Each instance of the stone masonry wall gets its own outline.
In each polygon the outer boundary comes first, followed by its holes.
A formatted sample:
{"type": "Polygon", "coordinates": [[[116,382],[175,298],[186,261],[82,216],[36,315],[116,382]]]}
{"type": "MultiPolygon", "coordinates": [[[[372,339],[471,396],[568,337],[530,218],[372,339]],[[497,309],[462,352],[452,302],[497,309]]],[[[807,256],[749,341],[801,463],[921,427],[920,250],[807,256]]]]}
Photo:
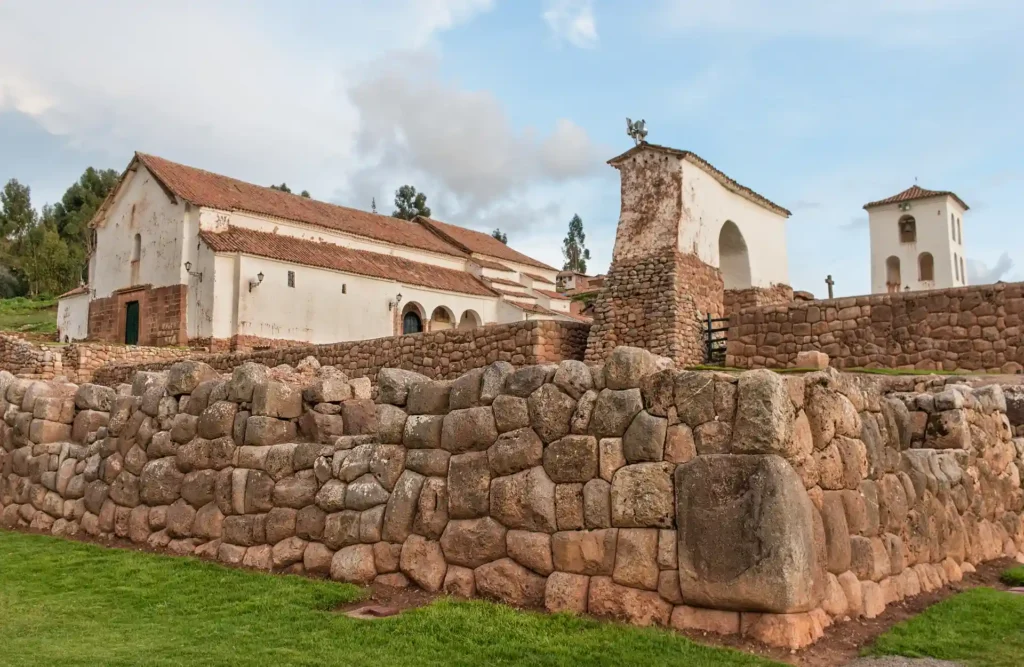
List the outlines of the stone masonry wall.
{"type": "Polygon", "coordinates": [[[942,370],[985,370],[990,372],[1019,373],[1024,369],[1024,346],[1020,345],[1024,311],[1024,283],[1000,284],[940,290],[854,297],[821,301],[794,302],[786,305],[746,308],[731,316],[726,361],[727,366],[742,368],[793,366],[800,351],[818,350],[830,355],[832,365],[841,368],[872,367],[942,370]]]}
{"type": "Polygon", "coordinates": [[[34,344],[16,336],[0,333],[0,370],[5,370],[19,377],[46,380],[62,377],[74,382],[90,382],[98,369],[110,363],[123,363],[130,366],[161,361],[171,363],[191,355],[188,350],[176,348],[94,344],[90,343],[74,343],[67,345],[48,345],[34,344]]]}
{"type": "Polygon", "coordinates": [[[137,301],[139,305],[139,344],[145,346],[184,346],[188,343],[186,325],[187,285],[177,284],[155,288],[148,285],[135,286],[114,292],[110,297],[95,299],[89,302],[89,317],[88,328],[90,340],[107,343],[123,343],[125,339],[126,307],[129,302],[137,301]]]}
{"type": "MultiPolygon", "coordinates": [[[[229,372],[245,362],[252,361],[273,367],[282,364],[294,365],[310,355],[322,364],[338,367],[352,376],[365,376],[375,380],[377,372],[386,366],[415,371],[436,379],[454,378],[467,371],[501,360],[518,366],[583,358],[589,325],[584,323],[551,321],[525,321],[506,325],[494,325],[465,330],[450,329],[444,331],[320,345],[305,344],[279,348],[227,353],[191,353],[190,358],[201,360],[221,372],[229,372]]],[[[137,362],[107,365],[95,374],[94,382],[112,386],[130,379],[136,370],[163,370],[169,368],[175,360],[165,360],[141,365],[137,362]]]]}
{"type": "Polygon", "coordinates": [[[704,349],[700,317],[708,312],[720,315],[722,288],[720,272],[691,255],[686,255],[671,249],[656,256],[615,259],[605,281],[605,289],[597,296],[585,357],[588,362],[601,362],[618,346],[626,345],[646,348],[655,354],[667,356],[683,366],[704,362],[704,349]]]}
{"type": "Polygon", "coordinates": [[[119,388],[38,382],[0,373],[0,526],[126,540],[166,551],[270,570],[492,598],[516,605],[621,618],[633,623],[746,635],[773,645],[800,647],[816,640],[835,619],[877,616],[886,605],[957,579],[982,560],[1017,554],[1023,543],[1021,471],[1024,440],[1011,438],[1002,388],[946,384],[929,393],[881,394],[833,370],[786,378],[764,369],[736,375],[672,370],[670,361],[635,348],[618,348],[603,367],[572,361],[516,369],[502,360],[445,382],[391,367],[378,371],[379,402],[371,402],[368,378],[350,379],[337,369],[307,364],[302,372],[244,363],[225,378],[202,362],[184,361],[162,373],[140,372],[119,388]]]}
{"type": "Polygon", "coordinates": [[[789,285],[777,284],[767,288],[759,288],[753,287],[740,290],[724,290],[724,314],[728,316],[744,308],[759,306],[787,304],[794,300],[794,291],[789,285]]]}

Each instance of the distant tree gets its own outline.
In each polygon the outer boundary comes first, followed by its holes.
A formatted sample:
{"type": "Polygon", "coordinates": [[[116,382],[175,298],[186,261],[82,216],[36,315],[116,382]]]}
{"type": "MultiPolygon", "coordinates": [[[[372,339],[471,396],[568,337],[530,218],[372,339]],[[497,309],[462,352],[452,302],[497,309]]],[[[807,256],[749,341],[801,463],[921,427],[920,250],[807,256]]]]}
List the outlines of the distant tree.
{"type": "Polygon", "coordinates": [[[563,269],[582,273],[586,273],[586,261],[590,259],[590,252],[585,247],[585,237],[582,220],[578,215],[575,214],[569,224],[569,231],[563,242],[563,255],[566,260],[563,269]]]}
{"type": "Polygon", "coordinates": [[[394,202],[396,209],[392,214],[392,217],[408,220],[411,220],[418,216],[429,218],[431,214],[431,210],[426,204],[427,196],[423,193],[418,193],[414,187],[409,185],[403,185],[396,192],[394,202]]]}
{"type": "Polygon", "coordinates": [[[82,245],[87,247],[91,236],[88,225],[96,211],[117,183],[119,178],[119,173],[112,169],[98,170],[89,166],[76,183],[69,187],[59,202],[53,205],[49,216],[61,237],[72,245],[82,245]]]}
{"type": "Polygon", "coordinates": [[[44,221],[37,222],[27,233],[21,245],[18,261],[18,268],[28,286],[29,295],[34,296],[42,294],[58,294],[76,285],[80,277],[80,258],[72,253],[67,242],[63,239],[52,221],[52,212],[48,206],[44,212],[44,221]]]}
{"type": "Polygon", "coordinates": [[[507,245],[507,234],[503,232],[499,229],[492,230],[491,236],[502,243],[507,245]]]}
{"type": "Polygon", "coordinates": [[[30,188],[22,184],[16,179],[10,179],[0,193],[0,236],[5,242],[14,243],[28,231],[35,223],[37,219],[37,212],[32,208],[30,188]]]}
{"type": "Polygon", "coordinates": [[[307,198],[311,198],[311,194],[306,190],[302,190],[300,194],[301,197],[307,198]]]}
{"type": "Polygon", "coordinates": [[[377,213],[377,208],[375,198],[374,196],[371,201],[371,212],[375,214],[377,213]]]}

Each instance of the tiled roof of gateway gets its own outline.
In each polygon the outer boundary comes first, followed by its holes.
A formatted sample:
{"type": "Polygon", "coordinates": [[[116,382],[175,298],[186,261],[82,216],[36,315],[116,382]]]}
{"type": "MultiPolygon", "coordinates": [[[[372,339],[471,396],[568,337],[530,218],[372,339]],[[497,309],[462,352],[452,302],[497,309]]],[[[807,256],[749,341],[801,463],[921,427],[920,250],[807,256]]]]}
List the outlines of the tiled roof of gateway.
{"type": "Polygon", "coordinates": [[[862,208],[867,209],[873,207],[896,203],[905,202],[940,196],[949,196],[956,200],[965,210],[969,209],[968,205],[954,193],[950,191],[937,191],[925,189],[915,185],[893,196],[866,204],[862,208]]]}
{"type": "Polygon", "coordinates": [[[163,185],[175,195],[195,205],[230,211],[242,210],[304,223],[417,249],[463,257],[468,254],[418,223],[335,205],[244,182],[236,179],[176,163],[151,155],[136,152],[136,156],[163,185]]]}
{"type": "Polygon", "coordinates": [[[224,232],[200,231],[200,237],[214,252],[238,252],[308,266],[330,269],[377,278],[394,280],[413,285],[486,297],[496,297],[495,293],[475,277],[467,272],[425,264],[399,257],[349,248],[330,243],[303,239],[231,226],[224,232]]]}
{"type": "Polygon", "coordinates": [[[652,149],[672,155],[691,162],[703,168],[726,188],[776,213],[789,217],[791,212],[749,188],[740,184],[699,156],[689,151],[685,151],[664,146],[643,142],[607,162],[614,166],[620,162],[645,149],[652,149]]]}
{"type": "Polygon", "coordinates": [[[418,218],[420,222],[426,226],[432,227],[438,234],[470,253],[477,253],[500,259],[519,263],[554,271],[554,268],[517,251],[488,234],[426,218],[418,218]]]}

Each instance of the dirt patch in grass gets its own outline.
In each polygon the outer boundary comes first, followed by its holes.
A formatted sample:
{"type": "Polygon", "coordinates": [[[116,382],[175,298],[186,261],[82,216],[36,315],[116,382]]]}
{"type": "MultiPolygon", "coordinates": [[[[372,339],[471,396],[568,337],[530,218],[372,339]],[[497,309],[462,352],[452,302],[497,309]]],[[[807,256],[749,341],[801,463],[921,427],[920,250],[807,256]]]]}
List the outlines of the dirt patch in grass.
{"type": "Polygon", "coordinates": [[[791,651],[767,647],[758,642],[736,636],[724,637],[696,632],[684,632],[686,636],[703,643],[734,648],[772,660],[810,667],[833,667],[846,664],[858,658],[861,650],[898,623],[918,615],[929,607],[961,592],[978,587],[988,587],[1000,590],[1009,588],[1000,580],[1002,573],[1018,563],[1012,559],[1004,558],[979,565],[975,573],[967,574],[961,582],[952,583],[938,590],[922,594],[888,606],[883,614],[873,619],[853,619],[849,621],[836,623],[826,630],[825,636],[813,645],[803,650],[791,651]]]}

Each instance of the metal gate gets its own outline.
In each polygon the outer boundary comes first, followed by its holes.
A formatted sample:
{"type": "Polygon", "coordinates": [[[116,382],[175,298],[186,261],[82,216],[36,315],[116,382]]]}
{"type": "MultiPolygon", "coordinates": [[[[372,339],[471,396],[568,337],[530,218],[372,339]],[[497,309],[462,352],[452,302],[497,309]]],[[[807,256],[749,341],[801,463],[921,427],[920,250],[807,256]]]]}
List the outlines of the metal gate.
{"type": "Polygon", "coordinates": [[[728,325],[728,318],[714,318],[708,313],[702,322],[702,326],[705,354],[705,363],[709,365],[725,365],[728,325]]]}

